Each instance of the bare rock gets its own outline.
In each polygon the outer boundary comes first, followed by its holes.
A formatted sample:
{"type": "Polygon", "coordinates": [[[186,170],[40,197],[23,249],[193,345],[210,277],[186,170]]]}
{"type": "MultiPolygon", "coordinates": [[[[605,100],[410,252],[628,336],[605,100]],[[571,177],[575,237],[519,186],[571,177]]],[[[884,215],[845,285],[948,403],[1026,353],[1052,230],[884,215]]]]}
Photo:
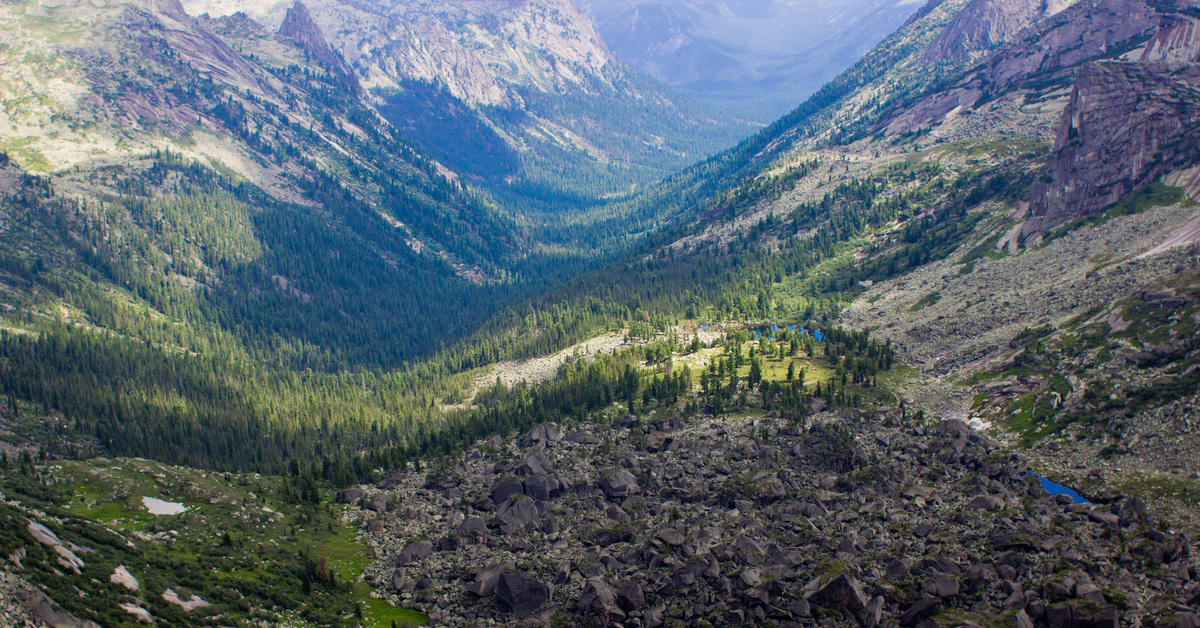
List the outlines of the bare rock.
{"type": "Polygon", "coordinates": [[[609,472],[602,477],[600,483],[605,493],[610,499],[621,498],[636,493],[639,489],[636,478],[627,470],[622,469],[615,471],[609,472]]]}
{"type": "Polygon", "coordinates": [[[579,599],[579,608],[583,613],[599,617],[605,623],[625,617],[625,612],[617,605],[617,594],[615,590],[598,578],[590,578],[586,581],[579,599]]]}
{"type": "Polygon", "coordinates": [[[839,609],[844,608],[854,613],[856,613],[866,607],[867,599],[856,579],[847,573],[842,573],[828,582],[806,598],[810,603],[829,608],[839,609]]]}
{"type": "Polygon", "coordinates": [[[515,567],[515,563],[510,561],[506,562],[497,562],[491,564],[476,575],[474,581],[465,587],[466,591],[480,597],[485,597],[492,594],[496,590],[502,573],[507,570],[511,570],[515,567]]]}
{"type": "Polygon", "coordinates": [[[427,540],[423,540],[410,543],[402,549],[399,555],[398,563],[402,565],[408,564],[420,558],[430,555],[433,551],[433,545],[431,541],[427,540]]]}
{"type": "Polygon", "coordinates": [[[552,598],[553,587],[536,579],[532,574],[521,572],[508,572],[500,575],[495,589],[500,599],[515,613],[519,615],[526,615],[536,610],[552,598]]]}

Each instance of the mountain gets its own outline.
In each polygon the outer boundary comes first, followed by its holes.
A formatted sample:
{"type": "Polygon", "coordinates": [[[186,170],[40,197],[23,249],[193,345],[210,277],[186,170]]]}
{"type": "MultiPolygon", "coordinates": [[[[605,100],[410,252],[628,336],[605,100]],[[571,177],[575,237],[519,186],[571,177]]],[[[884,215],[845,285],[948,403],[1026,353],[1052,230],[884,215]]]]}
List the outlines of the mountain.
{"type": "MultiPolygon", "coordinates": [[[[552,190],[564,186],[573,194],[605,195],[663,176],[734,142],[750,127],[712,115],[706,109],[627,69],[615,58],[587,18],[568,0],[490,3],[473,1],[429,2],[415,0],[388,4],[313,1],[307,8],[315,24],[350,67],[383,115],[454,169],[477,180],[552,190]]],[[[282,21],[290,3],[240,3],[197,0],[184,4],[193,15],[228,15],[242,11],[271,29],[282,21]]]]}
{"type": "Polygon", "coordinates": [[[284,35],[243,15],[189,18],[172,5],[2,5],[4,80],[37,97],[6,100],[6,156],[0,159],[0,565],[0,608],[16,619],[58,625],[478,625],[1174,626],[1200,624],[1196,563],[1200,451],[1200,205],[1197,201],[1195,0],[1081,0],[1069,3],[933,0],[834,80],[756,135],[632,195],[557,197],[554,211],[505,204],[518,194],[482,177],[459,176],[386,121],[363,73],[338,45],[321,46],[319,10],[293,7],[284,35]]]}
{"type": "Polygon", "coordinates": [[[448,317],[437,303],[493,300],[497,289],[482,282],[513,276],[528,259],[528,245],[518,219],[469,186],[360,99],[360,86],[297,4],[282,34],[267,31],[243,16],[195,21],[177,3],[43,4],[30,2],[7,7],[3,80],[28,95],[6,110],[2,144],[22,176],[11,181],[5,196],[20,209],[9,210],[4,246],[11,271],[5,301],[15,307],[40,309],[61,301],[70,319],[169,344],[228,343],[232,332],[241,346],[322,345],[305,360],[315,367],[348,358],[395,362],[429,350],[433,323],[444,333],[487,315],[464,306],[448,317]],[[149,332],[126,316],[144,306],[174,320],[213,323],[196,338],[193,329],[149,332]],[[51,274],[66,282],[40,293],[41,280],[18,260],[37,255],[51,274]],[[389,327],[429,332],[396,339],[387,346],[365,338],[393,335],[389,327]]]}
{"type": "Polygon", "coordinates": [[[865,0],[846,2],[756,0],[735,2],[671,0],[656,1],[630,0],[615,2],[584,0],[580,5],[593,17],[603,38],[622,60],[666,83],[734,115],[765,122],[783,114],[841,72],[899,26],[920,6],[915,0],[865,0]]]}

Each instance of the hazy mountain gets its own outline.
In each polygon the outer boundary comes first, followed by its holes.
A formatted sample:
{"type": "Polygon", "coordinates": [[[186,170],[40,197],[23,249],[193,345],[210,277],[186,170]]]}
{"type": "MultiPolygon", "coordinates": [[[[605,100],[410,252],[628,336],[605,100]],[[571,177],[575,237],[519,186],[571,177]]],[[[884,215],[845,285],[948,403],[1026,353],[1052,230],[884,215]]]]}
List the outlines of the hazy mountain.
{"type": "Polygon", "coordinates": [[[733,113],[748,116],[765,123],[787,111],[855,61],[903,23],[920,5],[919,0],[800,0],[694,1],[684,0],[581,0],[580,4],[592,15],[607,44],[625,61],[660,80],[733,113]]]}
{"type": "MultiPolygon", "coordinates": [[[[526,2],[482,2],[477,0],[373,2],[318,0],[308,3],[307,10],[383,114],[460,172],[495,182],[529,180],[543,186],[590,187],[603,194],[646,182],[733,143],[749,127],[708,114],[705,108],[664,90],[659,84],[631,74],[617,61],[588,19],[568,0],[534,0],[526,2]],[[579,175],[582,167],[593,169],[592,178],[562,176],[567,169],[579,175]]],[[[227,15],[240,11],[274,29],[291,3],[192,0],[184,4],[191,14],[227,15]]]]}

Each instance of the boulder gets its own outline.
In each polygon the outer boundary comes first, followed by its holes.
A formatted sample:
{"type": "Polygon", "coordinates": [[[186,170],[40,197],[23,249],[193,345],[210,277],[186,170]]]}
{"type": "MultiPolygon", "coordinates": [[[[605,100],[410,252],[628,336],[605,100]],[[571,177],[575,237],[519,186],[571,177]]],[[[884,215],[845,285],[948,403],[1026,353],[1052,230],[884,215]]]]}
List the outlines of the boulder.
{"type": "Polygon", "coordinates": [[[1103,605],[1107,602],[1100,587],[1089,583],[1077,585],[1075,596],[1078,598],[1088,600],[1097,604],[1103,605]]]}
{"type": "Polygon", "coordinates": [[[569,582],[572,570],[571,560],[563,559],[558,564],[555,575],[554,584],[559,585],[565,584],[569,582]]]}
{"type": "Polygon", "coordinates": [[[401,550],[398,560],[398,564],[405,565],[423,557],[430,555],[433,551],[433,544],[428,539],[411,543],[407,545],[401,550]]]}
{"type": "Polygon", "coordinates": [[[896,559],[889,563],[885,567],[885,575],[890,578],[897,579],[904,579],[909,578],[911,574],[909,565],[903,559],[896,559]]]}
{"type": "Polygon", "coordinates": [[[675,547],[683,545],[685,541],[685,537],[677,529],[671,528],[666,528],[658,533],[657,538],[667,544],[675,547]]]}
{"type": "Polygon", "coordinates": [[[524,482],[525,494],[536,500],[546,501],[558,497],[561,493],[561,486],[558,480],[548,475],[537,475],[526,478],[524,482]]]}
{"type": "Polygon", "coordinates": [[[521,498],[512,503],[499,517],[501,523],[500,528],[504,534],[510,535],[530,527],[535,527],[541,525],[541,517],[534,500],[527,498],[521,498]]]}
{"type": "Polygon", "coordinates": [[[613,504],[606,510],[606,517],[612,520],[622,522],[630,522],[632,519],[630,515],[623,509],[619,505],[613,504]]]}
{"type": "Polygon", "coordinates": [[[980,590],[988,584],[999,579],[999,575],[993,566],[986,564],[973,565],[967,569],[967,576],[969,580],[971,588],[975,590],[980,590]]]}
{"type": "Polygon", "coordinates": [[[601,618],[604,624],[624,617],[626,613],[617,605],[617,594],[615,590],[598,578],[588,578],[579,597],[579,608],[581,612],[601,618]]]}
{"type": "Polygon", "coordinates": [[[600,484],[606,495],[611,499],[620,498],[625,497],[638,491],[639,489],[636,479],[629,471],[623,469],[615,471],[609,472],[601,479],[600,484]]]}
{"type": "Polygon", "coordinates": [[[502,503],[512,495],[517,494],[524,494],[524,484],[520,478],[509,477],[501,480],[492,488],[491,495],[492,502],[496,504],[502,503]]]}
{"type": "Polygon", "coordinates": [[[754,568],[750,568],[742,571],[738,576],[738,580],[742,588],[746,589],[758,586],[762,583],[761,575],[759,570],[754,568]]]}
{"type": "Polygon", "coordinates": [[[806,598],[810,603],[827,608],[839,609],[844,608],[854,613],[856,613],[866,607],[867,599],[856,579],[848,573],[843,573],[830,580],[806,598]]]}
{"type": "Polygon", "coordinates": [[[629,612],[642,610],[645,605],[645,598],[643,590],[639,583],[630,579],[625,579],[617,583],[616,589],[619,602],[624,609],[629,612]]]}
{"type": "Polygon", "coordinates": [[[508,572],[500,574],[495,590],[502,602],[519,615],[526,615],[534,611],[551,599],[553,592],[553,587],[536,579],[533,575],[522,572],[508,572]]]}
{"type": "Polygon", "coordinates": [[[516,474],[523,476],[530,476],[545,475],[554,471],[554,465],[543,455],[541,451],[535,450],[526,456],[516,468],[516,474]]]}
{"type": "Polygon", "coordinates": [[[958,595],[960,587],[958,579],[949,575],[944,574],[936,576],[932,583],[935,594],[939,597],[944,598],[951,598],[958,595]]]}
{"type": "Polygon", "coordinates": [[[1120,615],[1115,607],[1101,607],[1089,602],[1082,604],[1076,601],[1051,605],[1046,608],[1046,621],[1049,628],[1117,628],[1120,624],[1120,615]]]}
{"type": "Polygon", "coordinates": [[[460,535],[469,536],[482,536],[488,534],[487,526],[484,520],[479,517],[475,517],[467,519],[458,527],[457,531],[460,535]]]}
{"type": "Polygon", "coordinates": [[[465,587],[466,591],[480,597],[485,597],[492,594],[496,590],[501,576],[504,571],[513,569],[516,565],[511,561],[506,562],[497,562],[491,564],[476,575],[474,581],[465,587]]]}
{"type": "Polygon", "coordinates": [[[394,591],[399,592],[403,591],[408,582],[404,575],[402,570],[396,569],[392,574],[390,584],[390,588],[394,591]]]}
{"type": "Polygon", "coordinates": [[[338,492],[336,498],[339,503],[351,503],[356,501],[365,495],[365,491],[363,489],[356,487],[352,487],[338,492]]]}
{"type": "Polygon", "coordinates": [[[910,627],[916,626],[923,620],[935,614],[942,608],[942,604],[938,598],[926,596],[919,600],[899,617],[899,622],[901,626],[910,627]]]}

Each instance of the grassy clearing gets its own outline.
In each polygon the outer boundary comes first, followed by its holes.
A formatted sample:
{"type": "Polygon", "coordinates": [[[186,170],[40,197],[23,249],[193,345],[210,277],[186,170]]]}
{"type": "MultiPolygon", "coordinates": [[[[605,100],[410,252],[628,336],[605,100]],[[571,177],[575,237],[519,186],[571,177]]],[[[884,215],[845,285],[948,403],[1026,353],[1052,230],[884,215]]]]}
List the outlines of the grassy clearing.
{"type": "Polygon", "coordinates": [[[414,610],[396,607],[391,605],[384,600],[371,597],[372,588],[364,582],[355,582],[353,588],[355,596],[362,604],[363,616],[362,622],[365,628],[390,628],[394,625],[400,628],[428,625],[429,621],[426,616],[414,610]]]}

